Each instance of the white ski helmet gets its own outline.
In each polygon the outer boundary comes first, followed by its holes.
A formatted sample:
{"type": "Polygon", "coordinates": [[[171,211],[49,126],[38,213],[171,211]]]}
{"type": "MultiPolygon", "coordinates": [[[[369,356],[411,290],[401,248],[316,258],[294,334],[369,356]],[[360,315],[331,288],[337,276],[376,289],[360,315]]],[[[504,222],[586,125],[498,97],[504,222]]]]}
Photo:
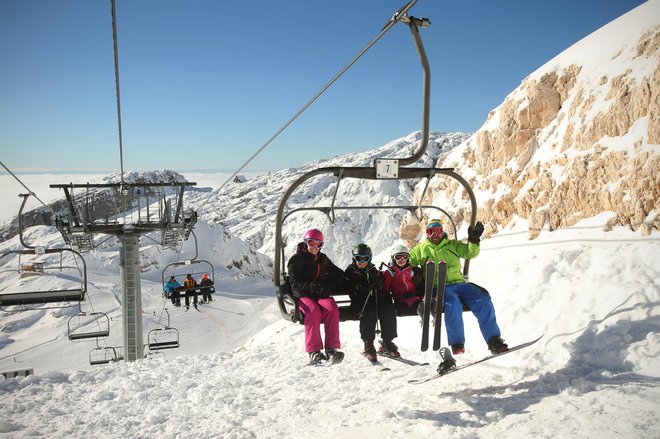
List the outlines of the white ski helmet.
{"type": "Polygon", "coordinates": [[[394,256],[398,254],[405,254],[409,255],[409,251],[407,247],[405,245],[401,244],[397,244],[392,247],[391,252],[391,258],[394,259],[394,256]]]}

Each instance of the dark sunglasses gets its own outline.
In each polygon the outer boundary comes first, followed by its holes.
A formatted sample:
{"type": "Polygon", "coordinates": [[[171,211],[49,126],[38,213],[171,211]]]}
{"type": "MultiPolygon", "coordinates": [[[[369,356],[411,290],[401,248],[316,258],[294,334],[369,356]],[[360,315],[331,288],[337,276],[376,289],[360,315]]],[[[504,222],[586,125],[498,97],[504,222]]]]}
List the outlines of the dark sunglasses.
{"type": "Polygon", "coordinates": [[[360,262],[367,263],[371,260],[371,257],[367,255],[355,255],[354,258],[356,262],[360,262]]]}
{"type": "Polygon", "coordinates": [[[409,259],[409,255],[405,254],[399,254],[394,256],[394,258],[397,260],[407,260],[409,259]]]}
{"type": "Polygon", "coordinates": [[[323,247],[323,241],[316,240],[312,239],[309,239],[305,241],[308,246],[319,248],[319,249],[323,247]]]}

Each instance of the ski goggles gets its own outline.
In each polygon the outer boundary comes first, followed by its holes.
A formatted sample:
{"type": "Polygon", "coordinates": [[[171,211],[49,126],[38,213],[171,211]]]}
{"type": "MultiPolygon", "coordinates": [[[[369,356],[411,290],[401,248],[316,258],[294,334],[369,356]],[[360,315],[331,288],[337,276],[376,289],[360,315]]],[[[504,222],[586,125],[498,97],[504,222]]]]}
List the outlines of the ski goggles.
{"type": "Polygon", "coordinates": [[[435,234],[440,235],[444,234],[443,233],[443,227],[440,225],[429,225],[426,229],[426,233],[429,237],[435,234]]]}
{"type": "Polygon", "coordinates": [[[395,255],[394,256],[395,260],[407,260],[409,259],[409,255],[407,254],[397,254],[395,255]]]}
{"type": "Polygon", "coordinates": [[[323,241],[312,239],[308,239],[304,242],[310,247],[314,247],[319,248],[319,249],[323,247],[323,241]]]}
{"type": "Polygon", "coordinates": [[[371,256],[367,255],[354,255],[353,259],[357,262],[367,263],[371,260],[371,256]]]}

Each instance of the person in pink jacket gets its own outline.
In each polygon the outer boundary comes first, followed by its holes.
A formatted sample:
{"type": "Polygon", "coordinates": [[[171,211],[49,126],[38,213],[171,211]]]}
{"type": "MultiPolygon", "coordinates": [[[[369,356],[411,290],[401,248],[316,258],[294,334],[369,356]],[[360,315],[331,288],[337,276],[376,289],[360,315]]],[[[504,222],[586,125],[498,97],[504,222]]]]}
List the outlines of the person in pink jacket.
{"type": "Polygon", "coordinates": [[[288,261],[289,282],[294,296],[298,298],[298,303],[301,311],[304,316],[305,334],[305,347],[309,357],[309,365],[317,365],[322,363],[333,364],[341,362],[345,354],[339,350],[341,346],[340,342],[339,329],[340,311],[331,293],[343,291],[346,284],[344,273],[341,269],[334,265],[328,256],[321,252],[324,242],[323,233],[317,229],[310,229],[305,233],[304,241],[298,244],[297,251],[288,261]],[[324,345],[320,327],[323,323],[325,334],[325,355],[322,351],[324,345]]]}
{"type": "Polygon", "coordinates": [[[411,312],[418,312],[419,305],[423,300],[424,281],[421,268],[411,266],[409,262],[409,251],[405,245],[399,244],[393,247],[391,251],[391,261],[388,265],[387,269],[383,272],[384,282],[384,291],[391,292],[399,315],[410,315],[411,312]]]}

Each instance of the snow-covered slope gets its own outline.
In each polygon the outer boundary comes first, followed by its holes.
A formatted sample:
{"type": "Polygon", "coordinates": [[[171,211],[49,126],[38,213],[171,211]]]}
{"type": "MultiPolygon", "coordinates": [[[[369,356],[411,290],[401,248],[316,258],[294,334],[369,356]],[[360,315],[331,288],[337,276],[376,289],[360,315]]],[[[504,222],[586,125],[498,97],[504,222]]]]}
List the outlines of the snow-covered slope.
{"type": "MultiPolygon", "coordinates": [[[[341,324],[341,339],[346,358],[342,364],[328,368],[306,368],[303,328],[280,319],[269,286],[246,279],[223,286],[201,313],[170,308],[173,324],[181,333],[181,351],[190,355],[176,355],[173,351],[142,361],[90,368],[84,365],[94,342],[68,342],[60,326],[66,317],[47,311],[48,323],[26,313],[3,318],[2,336],[22,342],[32,338],[30,346],[13,352],[11,343],[0,348],[0,370],[34,367],[35,376],[0,381],[0,402],[4,415],[0,423],[0,437],[13,438],[35,436],[76,438],[101,437],[187,438],[210,437],[263,438],[331,436],[345,438],[376,434],[385,437],[541,437],[628,438],[659,437],[660,431],[657,414],[660,409],[660,268],[656,261],[660,246],[657,234],[648,239],[622,227],[603,233],[604,217],[554,232],[543,231],[535,241],[528,241],[525,227],[508,229],[485,241],[481,255],[473,261],[474,280],[490,288],[504,338],[512,345],[544,333],[544,338],[533,347],[420,386],[407,385],[407,380],[432,373],[440,360],[435,352],[419,352],[420,332],[418,318],[400,318],[397,342],[404,356],[430,362],[431,366],[416,368],[382,359],[393,370],[380,373],[359,355],[362,346],[356,321],[341,324]],[[42,332],[43,324],[58,329],[42,332]]],[[[483,357],[487,352],[474,318],[466,314],[467,353],[458,362],[483,357]]],[[[147,294],[145,301],[145,325],[153,325],[161,303],[147,294]]],[[[96,274],[95,289],[117,282],[113,276],[96,274]]],[[[158,288],[146,280],[146,290],[158,288]]]]}

